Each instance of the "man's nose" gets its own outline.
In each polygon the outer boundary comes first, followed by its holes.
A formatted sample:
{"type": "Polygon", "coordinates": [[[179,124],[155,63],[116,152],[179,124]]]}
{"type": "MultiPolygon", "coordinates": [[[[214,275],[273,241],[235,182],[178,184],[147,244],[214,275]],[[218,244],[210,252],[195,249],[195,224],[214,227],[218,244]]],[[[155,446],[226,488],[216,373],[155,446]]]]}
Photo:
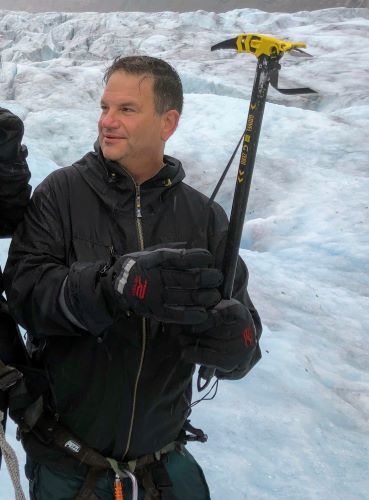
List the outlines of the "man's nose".
{"type": "Polygon", "coordinates": [[[119,124],[116,113],[112,110],[109,110],[109,111],[103,114],[100,119],[101,127],[104,128],[118,128],[119,124]]]}

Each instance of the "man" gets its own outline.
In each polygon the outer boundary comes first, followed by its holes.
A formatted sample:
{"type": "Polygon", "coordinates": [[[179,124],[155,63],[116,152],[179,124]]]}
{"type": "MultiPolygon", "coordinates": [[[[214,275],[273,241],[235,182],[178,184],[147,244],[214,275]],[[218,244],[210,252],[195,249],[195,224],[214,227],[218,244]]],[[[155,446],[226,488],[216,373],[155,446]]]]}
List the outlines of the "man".
{"type": "Polygon", "coordinates": [[[246,374],[261,356],[258,341],[261,331],[259,317],[247,294],[247,271],[243,261],[239,262],[233,300],[221,301],[222,263],[227,226],[225,212],[216,204],[208,205],[206,197],[183,182],[184,172],[179,161],[163,154],[165,143],[175,131],[182,110],[183,92],[178,73],[164,61],[144,55],[116,59],[105,75],[106,86],[101,101],[98,142],[94,150],[72,166],[55,171],[36,189],[24,222],[13,240],[5,273],[7,291],[12,312],[28,332],[31,347],[48,377],[50,393],[43,396],[44,406],[57,423],[50,426],[69,431],[73,437],[64,439],[64,452],[55,437],[37,432],[22,432],[22,441],[27,453],[27,474],[30,480],[31,497],[40,500],[83,498],[113,499],[113,472],[100,470],[95,452],[108,459],[117,476],[131,478],[123,480],[125,494],[135,496],[135,477],[139,483],[139,498],[152,499],[203,500],[211,498],[201,469],[183,445],[191,407],[191,384],[196,362],[214,368],[217,378],[239,378],[246,374]],[[69,457],[66,453],[79,455],[80,461],[69,457]]]}
{"type": "MultiPolygon", "coordinates": [[[[28,184],[30,174],[26,160],[27,152],[25,147],[21,146],[24,130],[23,124],[19,117],[6,109],[0,108],[0,238],[10,237],[23,216],[24,211],[29,200],[31,188],[28,184]]],[[[18,364],[23,362],[24,353],[18,337],[15,324],[8,312],[7,305],[3,296],[3,282],[2,273],[0,267],[0,411],[4,416],[4,428],[7,405],[7,393],[5,389],[9,386],[9,371],[6,364],[18,364]]],[[[0,464],[1,462],[1,451],[0,453],[0,464]]]]}

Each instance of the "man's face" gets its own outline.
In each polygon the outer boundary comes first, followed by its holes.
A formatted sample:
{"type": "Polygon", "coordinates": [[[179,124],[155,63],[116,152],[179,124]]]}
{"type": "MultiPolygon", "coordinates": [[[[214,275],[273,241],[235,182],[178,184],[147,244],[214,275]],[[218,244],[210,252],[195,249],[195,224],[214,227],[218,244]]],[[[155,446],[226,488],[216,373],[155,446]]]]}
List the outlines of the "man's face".
{"type": "Polygon", "coordinates": [[[101,114],[98,125],[99,131],[99,141],[105,159],[116,161],[134,174],[138,168],[141,172],[146,164],[149,169],[157,162],[162,162],[164,143],[172,133],[168,134],[166,112],[162,115],[157,114],[155,110],[152,77],[145,75],[133,75],[117,70],[109,79],[101,99],[101,114]]]}

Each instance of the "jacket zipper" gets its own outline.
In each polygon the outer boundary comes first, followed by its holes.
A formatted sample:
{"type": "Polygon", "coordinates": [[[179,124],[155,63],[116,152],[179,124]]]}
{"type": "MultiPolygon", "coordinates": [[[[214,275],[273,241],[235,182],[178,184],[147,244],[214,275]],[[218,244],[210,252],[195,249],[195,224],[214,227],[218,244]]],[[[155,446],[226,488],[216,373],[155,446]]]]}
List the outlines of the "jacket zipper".
{"type": "Polygon", "coordinates": [[[141,206],[141,199],[140,186],[136,184],[135,183],[136,194],[135,201],[136,217],[136,221],[137,233],[140,252],[144,250],[144,244],[143,231],[141,219],[142,219],[141,206]]]}
{"type": "MultiPolygon", "coordinates": [[[[133,398],[131,419],[130,424],[126,448],[123,455],[123,460],[128,452],[130,447],[132,434],[135,415],[137,394],[138,385],[142,370],[146,346],[147,330],[146,322],[145,318],[142,318],[142,347],[139,366],[135,382],[133,398]]],[[[136,225],[139,249],[140,251],[144,251],[144,243],[142,223],[141,203],[141,199],[140,186],[136,184],[136,183],[132,177],[135,187],[135,193],[136,191],[135,202],[136,225]]]]}

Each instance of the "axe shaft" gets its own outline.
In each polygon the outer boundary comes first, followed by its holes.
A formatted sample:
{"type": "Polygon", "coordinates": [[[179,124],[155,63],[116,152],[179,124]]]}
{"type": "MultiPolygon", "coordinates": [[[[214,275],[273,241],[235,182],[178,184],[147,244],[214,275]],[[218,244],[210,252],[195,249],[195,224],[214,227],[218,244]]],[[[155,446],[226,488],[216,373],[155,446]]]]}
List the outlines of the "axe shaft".
{"type": "Polygon", "coordinates": [[[268,57],[263,55],[258,58],[257,67],[249,109],[244,137],[236,182],[228,232],[223,267],[224,278],[223,287],[223,298],[230,299],[232,295],[234,281],[240,245],[246,212],[256,155],[263,116],[270,78],[271,65],[276,63],[268,57]]]}
{"type": "MultiPolygon", "coordinates": [[[[229,226],[227,236],[223,268],[224,279],[223,283],[222,296],[225,299],[230,299],[232,294],[236,270],[241,239],[252,178],[264,110],[270,79],[270,72],[278,62],[265,55],[261,55],[258,59],[257,66],[243,141],[239,166],[234,194],[229,226]]],[[[207,388],[215,372],[214,368],[200,366],[197,383],[197,388],[199,392],[207,388]]]]}

